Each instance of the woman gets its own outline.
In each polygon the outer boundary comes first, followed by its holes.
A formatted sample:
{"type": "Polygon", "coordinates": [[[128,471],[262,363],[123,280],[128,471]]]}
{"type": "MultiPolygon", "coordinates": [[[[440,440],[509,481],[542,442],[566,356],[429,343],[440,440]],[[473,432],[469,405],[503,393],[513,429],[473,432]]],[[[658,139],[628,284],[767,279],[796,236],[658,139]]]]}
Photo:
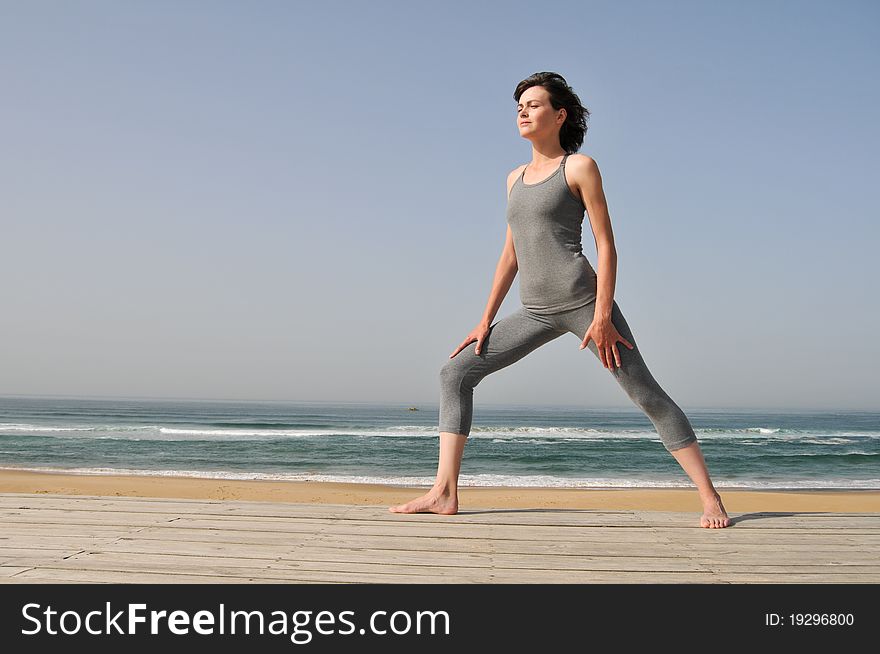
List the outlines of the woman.
{"type": "Polygon", "coordinates": [[[731,522],[710,479],[697,439],[685,414],[657,383],[643,360],[633,336],[614,298],[617,256],[598,166],[591,157],[574,153],[582,146],[589,112],[561,75],[543,71],[524,80],[516,87],[517,123],[521,135],[532,143],[532,162],[513,170],[508,177],[507,235],[483,318],[458,347],[441,370],[440,453],[436,482],[428,493],[405,504],[389,508],[390,512],[455,514],[458,510],[458,479],[464,445],[471,429],[474,387],[488,374],[510,365],[542,345],[570,331],[582,339],[580,349],[588,346],[652,422],[665,446],[697,486],[704,509],[699,525],[706,528],[724,528],[731,522]],[[590,220],[598,252],[598,275],[581,252],[581,228],[585,209],[590,220]],[[522,305],[519,310],[491,324],[518,271],[520,275],[520,293],[522,305]],[[474,349],[466,347],[476,341],[474,349]]]}

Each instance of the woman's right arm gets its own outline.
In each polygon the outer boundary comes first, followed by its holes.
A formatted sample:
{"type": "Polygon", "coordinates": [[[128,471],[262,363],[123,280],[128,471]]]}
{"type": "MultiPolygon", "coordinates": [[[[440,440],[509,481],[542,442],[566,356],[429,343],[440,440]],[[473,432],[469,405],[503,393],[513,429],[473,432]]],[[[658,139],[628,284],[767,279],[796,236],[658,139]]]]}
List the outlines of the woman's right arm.
{"type": "Polygon", "coordinates": [[[497,264],[492,287],[485,311],[480,323],[486,327],[490,326],[496,314],[508,292],[518,271],[518,265],[510,227],[508,224],[505,244],[497,264]]]}
{"type": "MultiPolygon", "coordinates": [[[[510,225],[508,223],[505,244],[497,265],[493,283],[486,309],[479,325],[489,327],[512,284],[518,270],[518,264],[510,225]]],[[[506,181],[508,202],[511,190],[523,169],[526,165],[522,165],[510,172],[506,181]]]]}
{"type": "MultiPolygon", "coordinates": [[[[478,324],[449,357],[453,358],[470,343],[477,341],[475,353],[480,354],[484,340],[488,334],[492,322],[509,290],[518,271],[518,264],[511,230],[508,223],[505,243],[500,257],[497,264],[491,291],[484,314],[478,324]]],[[[509,197],[510,191],[523,167],[520,167],[510,173],[507,180],[507,192],[509,197]]]]}
{"type": "Polygon", "coordinates": [[[510,226],[508,225],[505,244],[497,264],[493,283],[486,309],[482,318],[474,329],[469,333],[458,347],[450,354],[449,358],[453,358],[470,343],[477,341],[475,353],[479,355],[482,350],[483,342],[488,334],[491,323],[511,286],[518,271],[518,266],[510,226]]]}

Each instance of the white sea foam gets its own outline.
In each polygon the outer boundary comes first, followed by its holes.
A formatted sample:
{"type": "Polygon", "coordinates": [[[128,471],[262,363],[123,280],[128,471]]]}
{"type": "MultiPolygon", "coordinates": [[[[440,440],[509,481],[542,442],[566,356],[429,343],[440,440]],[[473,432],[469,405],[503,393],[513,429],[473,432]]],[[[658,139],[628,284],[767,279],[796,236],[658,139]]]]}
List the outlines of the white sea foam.
{"type": "MultiPolygon", "coordinates": [[[[115,424],[77,425],[55,425],[16,423],[0,423],[0,432],[28,434],[66,438],[78,438],[182,441],[193,440],[267,440],[334,437],[391,438],[424,438],[435,437],[440,433],[437,426],[413,425],[398,425],[353,429],[338,426],[324,429],[306,428],[222,428],[207,426],[179,426],[115,424]]],[[[652,428],[634,429],[604,429],[548,426],[508,427],[488,427],[474,426],[470,434],[470,439],[487,439],[497,443],[550,444],[561,442],[624,440],[657,440],[658,434],[652,428]]],[[[716,440],[751,444],[785,442],[825,445],[850,444],[855,439],[880,439],[880,432],[837,431],[825,434],[818,430],[783,430],[766,427],[751,427],[742,429],[694,429],[700,441],[716,440]]]]}
{"type": "Polygon", "coordinates": [[[0,430],[9,431],[38,432],[44,432],[95,431],[96,427],[66,427],[46,426],[12,423],[0,424],[0,430]]]}
{"type": "Polygon", "coordinates": [[[128,432],[149,431],[155,431],[162,428],[157,425],[104,425],[82,426],[65,426],[37,425],[18,423],[0,423],[0,431],[10,431],[33,432],[39,433],[46,432],[85,432],[108,431],[128,432]]]}

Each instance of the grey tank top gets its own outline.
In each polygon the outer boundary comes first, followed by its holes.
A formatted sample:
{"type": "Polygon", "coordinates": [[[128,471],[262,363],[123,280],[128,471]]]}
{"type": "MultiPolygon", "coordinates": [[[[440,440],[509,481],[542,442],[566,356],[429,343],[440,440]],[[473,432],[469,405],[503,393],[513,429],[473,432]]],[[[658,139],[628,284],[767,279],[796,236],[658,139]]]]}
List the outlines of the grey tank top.
{"type": "Polygon", "coordinates": [[[552,314],[581,307],[596,299],[597,277],[593,268],[582,252],[582,226],[585,210],[582,201],[574,196],[567,184],[564,172],[566,154],[556,171],[540,182],[528,185],[524,181],[525,168],[511,188],[507,209],[507,221],[511,229],[520,276],[520,296],[523,306],[537,314],[552,314]]]}

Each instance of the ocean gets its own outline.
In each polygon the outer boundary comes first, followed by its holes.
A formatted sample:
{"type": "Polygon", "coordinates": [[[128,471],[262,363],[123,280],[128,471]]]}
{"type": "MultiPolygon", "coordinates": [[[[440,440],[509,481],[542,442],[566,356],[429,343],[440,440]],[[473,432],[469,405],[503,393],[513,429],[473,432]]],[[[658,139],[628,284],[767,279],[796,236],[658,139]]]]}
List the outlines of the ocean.
{"type": "MultiPolygon", "coordinates": [[[[0,396],[0,468],[91,474],[179,475],[225,479],[303,480],[431,486],[435,479],[438,451],[438,406],[383,404],[67,398],[0,396]]],[[[523,486],[583,488],[694,487],[682,469],[664,448],[650,421],[637,409],[606,409],[483,405],[475,403],[474,426],[464,452],[459,486],[523,486]]],[[[692,410],[682,406],[692,423],[716,488],[773,489],[880,489],[880,413],[861,411],[692,410]]]]}

